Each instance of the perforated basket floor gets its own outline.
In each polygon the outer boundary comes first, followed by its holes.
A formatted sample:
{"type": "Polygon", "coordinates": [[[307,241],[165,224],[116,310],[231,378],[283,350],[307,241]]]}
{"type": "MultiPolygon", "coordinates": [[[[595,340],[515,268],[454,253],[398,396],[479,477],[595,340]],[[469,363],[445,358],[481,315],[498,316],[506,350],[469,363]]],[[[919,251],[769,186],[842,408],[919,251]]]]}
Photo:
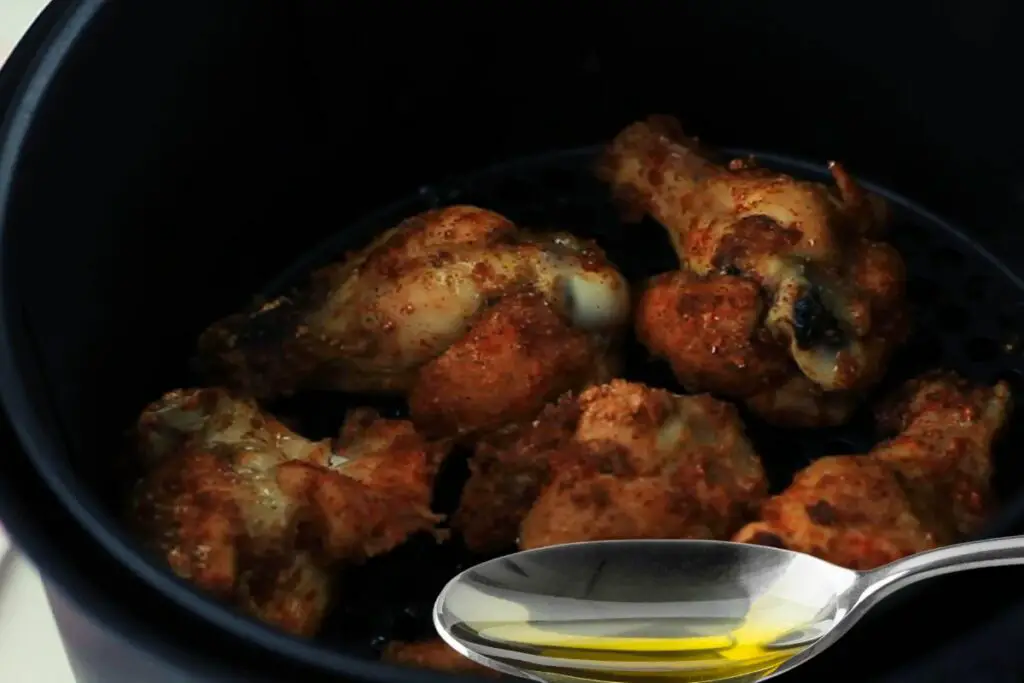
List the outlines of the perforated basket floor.
{"type": "MultiPolygon", "coordinates": [[[[1019,334],[1024,328],[1024,283],[963,233],[910,202],[881,188],[868,186],[889,200],[894,215],[888,239],[902,252],[907,265],[915,328],[909,344],[895,357],[880,393],[929,368],[950,368],[979,381],[1007,380],[1018,396],[1024,395],[1024,361],[1019,334]]],[[[431,186],[368,217],[310,253],[270,286],[265,294],[279,293],[306,271],[366,243],[373,235],[420,211],[454,203],[473,204],[503,213],[521,226],[539,229],[562,229],[596,239],[633,283],[679,266],[664,230],[650,220],[639,226],[623,226],[605,188],[591,172],[598,149],[586,148],[515,161],[431,186]]],[[[350,572],[344,581],[340,603],[322,636],[326,642],[372,657],[391,638],[408,639],[431,636],[430,611],[434,599],[449,577],[480,559],[467,555],[456,542],[439,548],[432,541],[415,539],[404,548],[350,572]]],[[[786,486],[794,472],[821,455],[866,452],[876,440],[869,403],[851,422],[841,427],[818,430],[780,430],[744,414],[748,430],[765,464],[774,491],[786,486]]],[[[294,416],[310,436],[332,435],[348,407],[371,404],[390,414],[402,414],[402,403],[359,397],[318,394],[297,397],[273,408],[294,416]]],[[[666,365],[654,361],[634,342],[627,350],[626,377],[682,393],[666,365]]],[[[1021,429],[1013,426],[996,456],[998,495],[1007,500],[1022,489],[1024,466],[1005,456],[1021,438],[1021,429]]],[[[436,508],[446,514],[454,509],[466,473],[464,457],[454,457],[439,477],[436,508]]],[[[828,179],[826,168],[777,156],[756,154],[761,163],[797,176],[828,179]]],[[[994,519],[993,531],[1007,528],[1014,519],[994,519]]]]}

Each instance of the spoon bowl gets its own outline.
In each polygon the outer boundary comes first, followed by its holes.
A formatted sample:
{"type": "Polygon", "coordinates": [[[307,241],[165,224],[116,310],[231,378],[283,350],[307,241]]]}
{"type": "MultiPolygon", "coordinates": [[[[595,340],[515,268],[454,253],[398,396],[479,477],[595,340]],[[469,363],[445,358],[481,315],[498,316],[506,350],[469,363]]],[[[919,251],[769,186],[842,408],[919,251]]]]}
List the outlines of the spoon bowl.
{"type": "Polygon", "coordinates": [[[1024,541],[1018,537],[961,544],[915,555],[872,571],[857,572],[802,553],[771,547],[719,541],[673,540],[628,540],[575,543],[530,550],[491,560],[464,571],[447,584],[435,603],[434,620],[438,632],[451,647],[472,660],[507,674],[538,680],[605,680],[670,675],[674,681],[764,680],[800,665],[832,644],[882,597],[914,581],[951,571],[1024,562],[1024,541]]]}

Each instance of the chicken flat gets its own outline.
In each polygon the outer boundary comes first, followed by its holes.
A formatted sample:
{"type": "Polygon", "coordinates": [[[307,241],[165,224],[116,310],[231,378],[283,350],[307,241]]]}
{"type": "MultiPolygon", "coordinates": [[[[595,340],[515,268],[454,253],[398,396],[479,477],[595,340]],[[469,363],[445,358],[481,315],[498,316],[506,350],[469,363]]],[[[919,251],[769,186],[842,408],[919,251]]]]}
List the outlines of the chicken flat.
{"type": "Polygon", "coordinates": [[[1008,420],[1011,404],[1009,389],[1003,382],[991,387],[973,386],[950,373],[935,373],[913,380],[878,410],[879,425],[896,436],[882,443],[865,456],[841,456],[821,458],[796,475],[790,487],[763,505],[760,521],[749,524],[736,535],[734,540],[787,548],[808,553],[848,568],[870,569],[914,553],[963,540],[980,528],[991,503],[992,446],[1008,420]]]}
{"type": "Polygon", "coordinates": [[[547,401],[566,391],[611,378],[613,341],[630,321],[629,285],[594,244],[567,234],[530,234],[496,213],[469,206],[455,206],[420,214],[387,231],[361,251],[314,273],[304,287],[245,313],[233,315],[212,325],[200,339],[200,364],[210,378],[262,398],[305,388],[412,395],[412,416],[419,426],[435,434],[465,434],[494,429],[512,421],[532,419],[547,401]]]}
{"type": "Polygon", "coordinates": [[[472,473],[453,522],[470,548],[479,552],[500,552],[518,541],[521,549],[574,541],[628,538],[727,538],[748,519],[768,490],[764,473],[733,406],[707,396],[680,396],[620,379],[563,398],[549,408],[510,446],[482,448],[470,463],[472,473]]]}
{"type": "Polygon", "coordinates": [[[136,425],[139,450],[146,472],[137,486],[130,515],[147,542],[158,550],[176,574],[254,616],[295,634],[313,635],[333,597],[332,568],[342,562],[358,562],[396,547],[413,533],[432,530],[439,518],[430,511],[433,478],[446,447],[423,440],[407,421],[381,419],[366,411],[354,411],[345,425],[339,447],[303,439],[254,405],[219,388],[172,391],[145,409],[136,425]]]}
{"type": "Polygon", "coordinates": [[[679,380],[691,391],[706,391],[741,399],[769,421],[788,426],[836,425],[849,417],[862,391],[881,378],[892,351],[907,335],[902,257],[890,246],[876,239],[884,227],[886,208],[882,201],[863,192],[838,164],[831,164],[835,188],[759,168],[750,159],[719,166],[669,117],[653,117],[623,129],[607,149],[597,171],[634,221],[648,213],[666,228],[681,262],[681,270],[653,278],[637,304],[636,327],[639,339],[654,355],[667,359],[679,380]]]}

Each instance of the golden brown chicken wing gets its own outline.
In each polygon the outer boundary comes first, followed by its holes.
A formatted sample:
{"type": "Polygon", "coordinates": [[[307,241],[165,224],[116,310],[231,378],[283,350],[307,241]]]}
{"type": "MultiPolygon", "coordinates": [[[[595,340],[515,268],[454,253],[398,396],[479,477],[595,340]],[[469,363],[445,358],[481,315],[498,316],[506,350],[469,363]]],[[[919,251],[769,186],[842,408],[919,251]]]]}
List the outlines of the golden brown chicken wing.
{"type": "Polygon", "coordinates": [[[437,358],[424,366],[409,397],[410,412],[417,425],[427,433],[438,435],[496,431],[505,426],[527,422],[537,415],[543,405],[570,389],[610,379],[618,366],[604,344],[595,344],[591,334],[567,324],[552,305],[536,292],[509,295],[482,313],[466,334],[437,358]]]}
{"type": "Polygon", "coordinates": [[[685,136],[674,118],[654,117],[625,128],[609,146],[599,166],[599,176],[609,183],[632,220],[648,213],[667,228],[683,270],[654,279],[639,301],[636,319],[637,334],[652,353],[669,361],[681,382],[692,391],[709,391],[747,400],[753,409],[775,423],[803,426],[835,424],[849,417],[858,393],[881,378],[890,353],[906,336],[903,263],[893,247],[871,239],[882,230],[886,207],[881,201],[864,193],[839,165],[832,164],[835,189],[755,167],[751,160],[734,162],[725,167],[713,163],[695,141],[685,136]]]}
{"type": "Polygon", "coordinates": [[[393,641],[389,643],[382,654],[383,661],[403,666],[430,669],[459,674],[470,674],[492,678],[500,677],[499,673],[494,670],[476,663],[458,653],[439,638],[433,638],[428,640],[413,642],[393,641]]]}
{"type": "Polygon", "coordinates": [[[553,395],[579,387],[592,369],[599,374],[612,339],[629,321],[629,286],[594,244],[563,233],[539,235],[526,232],[496,213],[469,206],[453,206],[412,217],[379,237],[361,251],[314,273],[303,288],[246,313],[233,315],[212,325],[200,339],[200,358],[210,376],[260,397],[306,388],[414,394],[414,421],[422,415],[425,425],[464,432],[491,428],[498,414],[509,420],[532,418],[553,395]],[[531,375],[509,392],[491,392],[481,404],[478,379],[496,383],[518,371],[502,363],[528,363],[531,375]],[[499,358],[491,354],[507,341],[516,344],[499,358]],[[524,328],[535,321],[543,327],[543,337],[524,328]],[[562,346],[581,352],[569,356],[562,346]]]}
{"type": "Polygon", "coordinates": [[[1009,415],[1011,396],[1004,382],[991,387],[973,386],[950,373],[934,373],[912,381],[879,409],[879,422],[886,431],[901,433],[875,447],[868,455],[821,458],[795,476],[793,483],[781,494],[764,503],[760,521],[748,524],[733,540],[783,547],[809,553],[843,566],[869,570],[913,553],[958,541],[978,530],[990,503],[991,450],[1009,415]]]}
{"type": "Polygon", "coordinates": [[[991,387],[973,385],[952,373],[933,372],[911,381],[876,410],[877,422],[886,433],[896,435],[872,450],[870,456],[892,467],[919,505],[935,511],[935,516],[957,536],[962,537],[976,532],[987,518],[992,506],[992,451],[994,443],[1001,434],[1012,410],[1012,397],[1008,384],[1000,382],[991,387]]]}
{"type": "Polygon", "coordinates": [[[735,541],[787,548],[809,553],[843,566],[856,569],[873,568],[911,554],[936,547],[941,542],[950,542],[949,538],[937,538],[931,521],[920,518],[894,471],[877,460],[862,456],[832,456],[819,459],[797,474],[786,491],[764,503],[761,515],[764,520],[748,524],[734,537],[735,541]]]}
{"type": "Polygon", "coordinates": [[[620,379],[585,390],[577,397],[567,396],[549,408],[510,446],[482,450],[471,461],[471,474],[454,521],[471,549],[486,553],[505,549],[518,538],[522,549],[564,542],[620,538],[684,537],[725,538],[745,522],[767,491],[765,475],[733,407],[708,396],[680,396],[620,379]]]}
{"type": "Polygon", "coordinates": [[[521,523],[550,479],[552,472],[561,460],[575,460],[581,448],[573,438],[580,411],[576,395],[566,394],[556,402],[545,407],[537,419],[520,431],[494,441],[481,441],[469,462],[470,476],[462,491],[458,508],[452,519],[452,526],[460,531],[467,547],[474,552],[488,554],[505,551],[515,546],[521,523]]]}
{"type": "Polygon", "coordinates": [[[264,412],[250,400],[240,399],[219,388],[172,391],[144,410],[136,426],[139,450],[146,472],[137,487],[131,512],[145,539],[160,552],[175,573],[260,619],[297,634],[310,635],[316,631],[332,597],[331,567],[339,562],[355,562],[390,550],[415,532],[432,530],[439,518],[430,511],[431,485],[445,448],[419,437],[408,422],[380,419],[366,411],[356,411],[345,425],[339,449],[332,449],[329,443],[307,441],[264,412]]]}

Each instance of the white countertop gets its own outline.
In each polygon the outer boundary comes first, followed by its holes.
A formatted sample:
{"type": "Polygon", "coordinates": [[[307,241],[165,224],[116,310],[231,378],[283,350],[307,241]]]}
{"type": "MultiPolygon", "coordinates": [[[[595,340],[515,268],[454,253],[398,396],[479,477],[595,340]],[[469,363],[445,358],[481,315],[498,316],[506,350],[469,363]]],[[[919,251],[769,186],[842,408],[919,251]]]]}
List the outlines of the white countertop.
{"type": "Polygon", "coordinates": [[[7,558],[0,558],[0,680],[4,683],[74,683],[74,677],[46,595],[38,574],[24,558],[16,553],[11,553],[7,558]]]}
{"type": "Polygon", "coordinates": [[[26,29],[46,4],[47,0],[0,0],[0,64],[5,60],[26,29]]]}
{"type": "MultiPolygon", "coordinates": [[[[38,574],[24,558],[12,551],[7,551],[8,543],[0,527],[0,683],[75,683],[51,610],[38,574]]],[[[47,0],[0,0],[0,65],[7,58],[21,36],[45,5],[47,0]]]]}

